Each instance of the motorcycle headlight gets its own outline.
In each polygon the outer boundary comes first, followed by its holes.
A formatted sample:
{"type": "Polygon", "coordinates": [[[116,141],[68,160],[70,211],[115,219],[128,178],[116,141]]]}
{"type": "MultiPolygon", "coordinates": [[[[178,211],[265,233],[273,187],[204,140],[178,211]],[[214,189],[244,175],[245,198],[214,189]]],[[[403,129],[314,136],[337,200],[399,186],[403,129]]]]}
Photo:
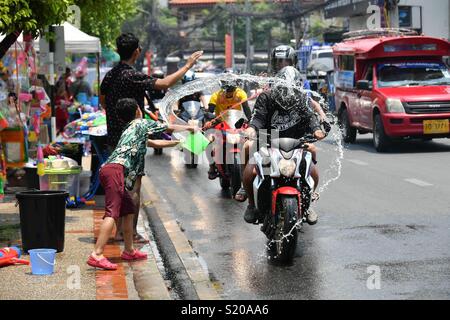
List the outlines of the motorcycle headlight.
{"type": "Polygon", "coordinates": [[[392,113],[404,113],[405,111],[402,103],[401,100],[397,99],[386,99],[386,106],[387,112],[392,113]]]}
{"type": "Polygon", "coordinates": [[[239,134],[228,134],[227,133],[226,138],[227,143],[232,144],[237,144],[239,143],[241,138],[239,134]]]}
{"type": "Polygon", "coordinates": [[[291,160],[281,159],[278,165],[281,175],[282,175],[289,178],[290,177],[294,176],[295,171],[296,167],[296,164],[294,160],[291,160]]]}

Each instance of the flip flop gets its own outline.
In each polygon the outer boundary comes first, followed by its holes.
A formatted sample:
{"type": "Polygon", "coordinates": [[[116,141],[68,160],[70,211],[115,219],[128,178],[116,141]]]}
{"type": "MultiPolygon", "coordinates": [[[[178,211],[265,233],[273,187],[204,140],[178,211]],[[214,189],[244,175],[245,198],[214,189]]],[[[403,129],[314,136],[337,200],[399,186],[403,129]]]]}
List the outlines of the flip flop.
{"type": "Polygon", "coordinates": [[[118,267],[118,265],[110,262],[108,259],[104,258],[98,260],[91,255],[90,255],[87,261],[87,264],[90,266],[107,270],[116,270],[118,267]]]}

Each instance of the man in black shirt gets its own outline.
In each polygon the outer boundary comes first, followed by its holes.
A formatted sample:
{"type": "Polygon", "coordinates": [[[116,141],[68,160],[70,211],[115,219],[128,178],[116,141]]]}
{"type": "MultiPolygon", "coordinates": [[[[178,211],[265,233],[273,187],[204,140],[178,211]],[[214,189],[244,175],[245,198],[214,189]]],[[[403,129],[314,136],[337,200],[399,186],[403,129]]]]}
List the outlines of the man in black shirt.
{"type": "Polygon", "coordinates": [[[106,111],[108,133],[107,142],[112,149],[116,146],[124,128],[120,124],[115,110],[115,106],[118,100],[124,98],[134,98],[138,103],[143,113],[145,113],[144,106],[144,99],[146,91],[150,92],[155,89],[158,90],[166,90],[176,84],[195,63],[199,59],[203,52],[199,51],[192,54],[185,65],[174,73],[162,79],[158,79],[137,71],[133,66],[140,55],[142,50],[137,37],[130,33],[120,35],[116,40],[117,52],[119,53],[121,61],[105,75],[100,87],[101,97],[101,102],[106,111]]]}
{"type": "MultiPolygon", "coordinates": [[[[294,87],[297,82],[295,70],[291,65],[282,69],[277,76],[281,78],[279,83],[275,83],[269,91],[261,93],[255,104],[249,126],[246,130],[246,135],[252,140],[246,141],[245,168],[243,178],[243,183],[249,203],[244,216],[245,221],[249,223],[254,223],[257,218],[257,210],[255,206],[253,187],[253,181],[256,176],[256,171],[255,164],[249,163],[249,150],[253,149],[254,141],[256,138],[259,130],[266,130],[270,133],[276,133],[281,138],[286,137],[298,139],[308,134],[312,134],[317,139],[323,139],[325,135],[316,116],[308,103],[309,99],[306,93],[301,92],[294,87]],[[291,82],[292,86],[288,85],[291,82]]],[[[318,179],[317,168],[313,167],[313,171],[312,176],[317,187],[318,179]]],[[[313,155],[313,160],[315,163],[315,147],[310,143],[308,149],[313,155]]]]}
{"type": "MultiPolygon", "coordinates": [[[[100,100],[102,107],[106,110],[107,126],[107,144],[112,151],[116,146],[124,129],[123,123],[119,119],[116,109],[117,100],[124,98],[132,98],[136,100],[143,114],[145,112],[144,107],[146,92],[150,92],[153,90],[166,90],[178,82],[190,68],[191,69],[204,52],[198,51],[192,54],[188,59],[186,64],[176,72],[162,79],[158,79],[147,75],[141,72],[136,71],[133,66],[140,55],[142,51],[138,38],[131,33],[121,34],[116,40],[117,51],[120,56],[120,62],[106,74],[101,84],[100,91],[100,100]]],[[[141,177],[138,177],[131,195],[136,209],[134,231],[136,240],[144,242],[144,239],[136,232],[137,221],[140,205],[140,197],[141,177]]],[[[118,241],[120,230],[120,222],[119,222],[116,238],[118,241]]]]}

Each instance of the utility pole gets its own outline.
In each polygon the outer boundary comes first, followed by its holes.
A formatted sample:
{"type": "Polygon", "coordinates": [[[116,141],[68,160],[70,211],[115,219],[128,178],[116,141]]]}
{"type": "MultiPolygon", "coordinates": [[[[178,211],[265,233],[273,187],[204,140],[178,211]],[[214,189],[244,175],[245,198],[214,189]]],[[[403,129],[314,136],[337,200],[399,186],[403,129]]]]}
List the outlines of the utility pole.
{"type": "Polygon", "coordinates": [[[235,44],[234,31],[235,17],[233,16],[231,16],[230,30],[231,42],[231,53],[232,57],[231,58],[231,64],[233,72],[235,71],[235,47],[234,42],[235,44]]]}
{"type": "MultiPolygon", "coordinates": [[[[251,71],[251,17],[247,15],[246,20],[246,61],[245,72],[248,73],[251,71]]],[[[249,13],[251,9],[249,0],[245,0],[245,11],[249,13]]]]}

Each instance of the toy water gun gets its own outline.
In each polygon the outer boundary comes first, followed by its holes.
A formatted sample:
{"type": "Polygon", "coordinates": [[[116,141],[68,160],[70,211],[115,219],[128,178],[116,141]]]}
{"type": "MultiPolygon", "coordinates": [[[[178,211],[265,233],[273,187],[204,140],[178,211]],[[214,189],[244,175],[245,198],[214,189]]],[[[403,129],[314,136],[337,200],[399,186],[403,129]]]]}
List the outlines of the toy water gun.
{"type": "Polygon", "coordinates": [[[1,249],[0,250],[0,267],[18,264],[29,265],[29,261],[21,259],[19,259],[21,255],[21,250],[17,247],[6,247],[1,249]]]}

